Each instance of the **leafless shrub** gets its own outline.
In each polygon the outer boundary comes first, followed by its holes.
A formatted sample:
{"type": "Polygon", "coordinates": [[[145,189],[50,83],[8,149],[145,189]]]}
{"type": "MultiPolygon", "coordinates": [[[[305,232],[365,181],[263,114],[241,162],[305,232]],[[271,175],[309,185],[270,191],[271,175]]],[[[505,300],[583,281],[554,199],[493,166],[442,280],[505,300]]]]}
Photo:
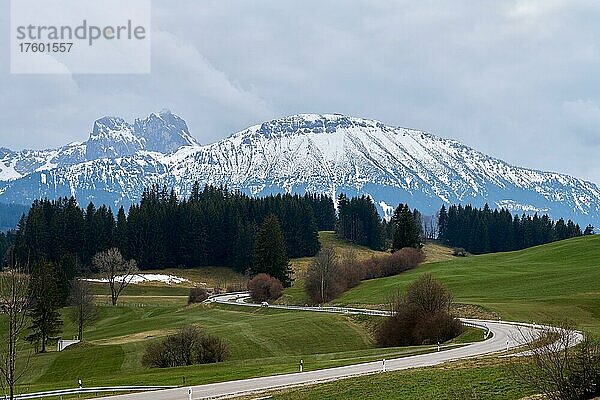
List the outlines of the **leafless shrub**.
{"type": "Polygon", "coordinates": [[[363,263],[362,272],[362,280],[379,278],[396,275],[407,270],[414,268],[424,261],[425,257],[424,253],[420,249],[410,248],[403,248],[389,255],[377,257],[373,257],[363,263]]]}
{"type": "Polygon", "coordinates": [[[584,338],[568,324],[563,324],[557,328],[548,328],[546,336],[539,340],[531,334],[522,334],[522,342],[526,350],[523,355],[529,356],[529,362],[514,363],[514,370],[518,378],[540,391],[549,400],[579,400],[590,399],[600,396],[600,346],[587,337],[584,338]]]}
{"type": "Polygon", "coordinates": [[[252,298],[255,302],[261,302],[269,300],[276,300],[283,294],[283,285],[278,279],[267,274],[261,273],[255,276],[254,278],[249,281],[247,286],[252,298]]]}
{"type": "Polygon", "coordinates": [[[189,289],[188,301],[188,305],[196,303],[201,303],[206,300],[209,296],[207,290],[203,288],[199,287],[193,287],[189,289]]]}
{"type": "Polygon", "coordinates": [[[191,325],[187,325],[180,328],[178,332],[165,338],[161,341],[148,344],[145,352],[142,358],[142,366],[162,368],[200,364],[213,363],[223,361],[227,358],[229,353],[226,345],[220,338],[205,334],[197,327],[191,325]]]}
{"type": "Polygon", "coordinates": [[[423,253],[420,249],[408,248],[403,248],[389,255],[374,257],[361,261],[357,260],[356,253],[347,251],[341,259],[332,247],[325,247],[319,252],[307,270],[305,282],[305,289],[313,303],[321,304],[332,300],[348,289],[356,286],[363,280],[392,276],[415,267],[426,259],[423,253]]]}
{"type": "Polygon", "coordinates": [[[353,288],[359,284],[363,278],[364,274],[363,267],[363,263],[357,260],[357,254],[353,251],[349,251],[344,254],[340,261],[341,272],[345,280],[345,285],[347,289],[353,288]]]}
{"type": "Polygon", "coordinates": [[[452,295],[448,289],[429,274],[425,274],[412,283],[403,294],[396,295],[390,302],[391,316],[381,323],[376,333],[377,343],[383,347],[427,344],[446,341],[459,335],[463,329],[461,322],[449,313],[452,302],[452,295]]]}

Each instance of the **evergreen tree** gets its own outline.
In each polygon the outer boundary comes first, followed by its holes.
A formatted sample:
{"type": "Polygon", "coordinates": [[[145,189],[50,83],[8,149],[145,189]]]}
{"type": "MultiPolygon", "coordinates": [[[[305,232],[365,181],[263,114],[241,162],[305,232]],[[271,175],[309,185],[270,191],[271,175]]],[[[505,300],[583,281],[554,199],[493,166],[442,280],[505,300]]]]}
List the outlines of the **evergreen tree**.
{"type": "Polygon", "coordinates": [[[114,231],[114,246],[119,249],[122,255],[127,258],[129,255],[128,237],[127,226],[127,218],[123,207],[120,207],[117,215],[117,219],[114,231]]]}
{"type": "Polygon", "coordinates": [[[259,229],[255,244],[251,269],[251,274],[265,273],[280,280],[285,287],[289,287],[292,281],[291,277],[292,273],[291,267],[287,256],[283,234],[279,220],[275,215],[271,214],[266,217],[259,229]]]}
{"type": "Polygon", "coordinates": [[[384,242],[383,227],[381,220],[373,202],[370,197],[364,196],[348,199],[346,195],[341,194],[338,198],[338,220],[336,226],[336,232],[345,239],[350,242],[370,247],[371,249],[382,250],[384,242]]]}
{"type": "Polygon", "coordinates": [[[588,224],[583,234],[586,235],[593,235],[594,233],[594,227],[590,224],[588,224]]]}
{"type": "Polygon", "coordinates": [[[448,216],[445,205],[442,205],[438,215],[438,239],[444,243],[448,240],[447,234],[448,224],[448,216]]]}
{"type": "Polygon", "coordinates": [[[36,344],[36,349],[43,353],[46,353],[48,340],[61,332],[62,323],[59,312],[60,306],[60,295],[56,278],[55,267],[49,263],[39,263],[36,266],[31,277],[29,290],[30,296],[30,302],[32,306],[29,312],[32,324],[29,329],[30,333],[25,340],[36,344]]]}
{"type": "Polygon", "coordinates": [[[407,247],[420,248],[422,245],[421,229],[415,220],[415,213],[411,212],[407,204],[400,204],[395,210],[391,221],[393,228],[393,233],[392,250],[396,251],[402,248],[407,247]]]}

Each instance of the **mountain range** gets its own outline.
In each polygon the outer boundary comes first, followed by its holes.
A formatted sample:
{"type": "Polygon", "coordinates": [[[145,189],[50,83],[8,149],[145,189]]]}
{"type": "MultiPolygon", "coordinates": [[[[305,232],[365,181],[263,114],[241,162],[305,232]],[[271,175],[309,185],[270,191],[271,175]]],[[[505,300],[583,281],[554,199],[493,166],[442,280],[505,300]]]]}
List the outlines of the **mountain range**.
{"type": "Polygon", "coordinates": [[[600,190],[596,184],[559,173],[541,171],[514,166],[450,139],[446,139],[418,130],[386,125],[378,121],[335,114],[300,114],[257,124],[213,144],[200,145],[190,133],[185,120],[168,111],[162,111],[130,123],[118,117],[104,117],[95,121],[87,141],[72,143],[57,149],[15,151],[0,147],[0,203],[30,204],[33,200],[44,197],[75,196],[83,206],[90,201],[115,207],[139,201],[144,188],[156,183],[174,188],[180,196],[188,195],[195,180],[202,184],[225,185],[251,195],[262,195],[285,192],[321,192],[331,194],[370,195],[383,215],[388,216],[399,202],[405,202],[427,214],[434,214],[442,204],[457,203],[506,208],[515,213],[547,213],[554,218],[570,218],[582,225],[600,224],[600,190]]]}

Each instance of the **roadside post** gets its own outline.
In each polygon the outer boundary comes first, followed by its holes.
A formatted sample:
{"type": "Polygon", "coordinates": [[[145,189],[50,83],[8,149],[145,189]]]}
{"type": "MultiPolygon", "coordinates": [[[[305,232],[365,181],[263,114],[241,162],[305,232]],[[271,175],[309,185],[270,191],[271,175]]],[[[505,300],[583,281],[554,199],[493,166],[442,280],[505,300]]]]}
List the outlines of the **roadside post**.
{"type": "Polygon", "coordinates": [[[440,344],[438,340],[437,345],[437,350],[439,353],[440,349],[440,344]]]}
{"type": "Polygon", "coordinates": [[[188,400],[192,400],[193,392],[191,387],[189,388],[188,389],[188,400]]]}
{"type": "Polygon", "coordinates": [[[385,372],[386,372],[386,359],[383,359],[382,362],[382,371],[385,372]]]}
{"type": "Polygon", "coordinates": [[[299,366],[299,371],[302,372],[303,372],[303,361],[301,358],[299,366]]]}

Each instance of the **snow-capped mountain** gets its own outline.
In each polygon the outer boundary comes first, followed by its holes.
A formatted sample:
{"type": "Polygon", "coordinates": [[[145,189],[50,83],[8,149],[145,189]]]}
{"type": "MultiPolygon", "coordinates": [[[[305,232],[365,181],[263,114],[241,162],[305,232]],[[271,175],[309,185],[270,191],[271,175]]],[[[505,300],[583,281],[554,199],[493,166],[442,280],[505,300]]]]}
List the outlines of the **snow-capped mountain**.
{"type": "Polygon", "coordinates": [[[0,202],[27,203],[38,197],[76,196],[82,204],[90,200],[115,206],[126,205],[138,200],[145,186],[157,183],[174,187],[180,195],[187,195],[196,179],[202,184],[226,185],[253,195],[287,192],[325,192],[334,196],[339,193],[370,195],[383,213],[388,214],[400,202],[406,202],[426,213],[435,213],[443,203],[469,203],[480,206],[486,203],[521,213],[548,213],[555,218],[571,218],[582,224],[600,223],[600,189],[595,184],[557,173],[520,168],[481,153],[456,141],[442,138],[417,130],[387,126],[377,121],[334,114],[303,114],[270,121],[249,128],[213,144],[201,146],[191,136],[184,121],[169,112],[161,112],[130,124],[120,118],[106,117],[96,120],[88,142],[71,144],[56,150],[15,152],[0,148],[0,202]]]}

